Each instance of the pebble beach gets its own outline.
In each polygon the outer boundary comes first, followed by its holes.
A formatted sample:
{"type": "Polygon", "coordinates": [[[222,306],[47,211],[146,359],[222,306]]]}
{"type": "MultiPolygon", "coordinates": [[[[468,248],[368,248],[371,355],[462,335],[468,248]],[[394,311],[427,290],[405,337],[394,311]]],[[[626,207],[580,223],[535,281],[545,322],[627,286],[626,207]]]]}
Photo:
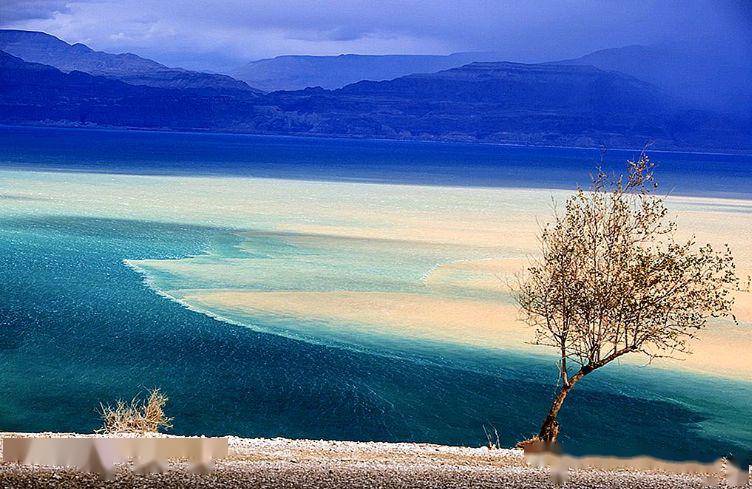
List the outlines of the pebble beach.
{"type": "MultiPolygon", "coordinates": [[[[186,462],[172,461],[165,472],[157,474],[136,474],[127,466],[119,467],[111,480],[105,480],[96,475],[67,468],[27,466],[11,463],[0,463],[0,488],[42,488],[65,487],[98,488],[178,488],[234,488],[243,487],[288,488],[308,487],[315,488],[462,488],[466,487],[541,488],[567,487],[576,488],[705,488],[711,481],[704,475],[677,474],[629,469],[607,471],[587,468],[571,470],[558,480],[548,468],[533,467],[527,463],[521,450],[456,447],[426,444],[326,441],[276,439],[252,439],[229,437],[229,457],[215,462],[213,471],[207,475],[190,474],[186,462]]],[[[752,487],[749,483],[741,486],[722,481],[715,487],[752,487]]],[[[2,436],[61,436],[57,434],[5,434],[2,436]]]]}

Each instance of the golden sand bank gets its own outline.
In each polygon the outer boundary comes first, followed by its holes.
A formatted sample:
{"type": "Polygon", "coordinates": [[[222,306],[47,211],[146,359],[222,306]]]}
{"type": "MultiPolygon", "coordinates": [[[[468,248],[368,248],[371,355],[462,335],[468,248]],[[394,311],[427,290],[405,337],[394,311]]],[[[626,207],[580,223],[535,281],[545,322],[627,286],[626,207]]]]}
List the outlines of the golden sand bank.
{"type": "MultiPolygon", "coordinates": [[[[193,291],[183,296],[183,300],[204,310],[231,310],[250,315],[261,313],[328,322],[361,334],[375,333],[405,338],[440,341],[485,348],[505,348],[550,353],[549,349],[530,345],[533,331],[519,320],[517,309],[513,304],[493,301],[436,297],[418,294],[344,291],[340,292],[307,292],[293,291],[265,292],[238,290],[193,291]]],[[[666,368],[680,368],[703,373],[747,380],[752,377],[752,362],[749,358],[750,344],[750,327],[727,321],[716,321],[697,334],[697,338],[690,342],[691,354],[676,353],[676,358],[655,360],[654,365],[666,368]]],[[[736,312],[740,319],[752,324],[752,294],[746,293],[741,295],[736,312]]],[[[624,358],[628,363],[644,363],[646,358],[637,355],[624,358]]]]}

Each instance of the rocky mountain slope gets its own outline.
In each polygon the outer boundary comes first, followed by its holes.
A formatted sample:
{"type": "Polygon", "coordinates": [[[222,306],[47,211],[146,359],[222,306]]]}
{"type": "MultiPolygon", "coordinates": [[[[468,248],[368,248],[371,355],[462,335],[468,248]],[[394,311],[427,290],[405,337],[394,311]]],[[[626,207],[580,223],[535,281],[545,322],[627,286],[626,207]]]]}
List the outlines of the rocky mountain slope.
{"type": "Polygon", "coordinates": [[[724,151],[752,150],[752,119],[692,108],[654,85],[620,73],[573,65],[531,65],[499,62],[475,63],[431,74],[416,74],[381,82],[363,81],[335,90],[316,89],[262,94],[243,92],[149,87],[74,71],[67,73],[46,65],[26,62],[7,53],[0,56],[0,123],[22,123],[232,131],[250,133],[462,141],[540,145],[596,146],[641,148],[652,141],[654,149],[682,149],[724,151]]]}
{"type": "Polygon", "coordinates": [[[445,56],[435,55],[367,55],[345,54],[337,56],[282,56],[250,62],[232,72],[233,76],[261,89],[269,91],[282,90],[298,90],[310,87],[319,87],[327,89],[336,89],[363,80],[383,81],[415,73],[430,73],[448,69],[479,61],[497,61],[501,58],[493,53],[472,53],[457,53],[445,56]]]}
{"type": "Polygon", "coordinates": [[[96,76],[102,76],[122,81],[131,84],[164,88],[191,89],[202,91],[226,92],[239,91],[253,93],[261,93],[243,82],[224,75],[205,73],[167,67],[152,60],[128,53],[120,54],[112,54],[93,50],[83,44],[70,44],[46,33],[14,30],[0,30],[0,50],[29,62],[45,64],[57,68],[63,72],[81,71],[96,76]]]}

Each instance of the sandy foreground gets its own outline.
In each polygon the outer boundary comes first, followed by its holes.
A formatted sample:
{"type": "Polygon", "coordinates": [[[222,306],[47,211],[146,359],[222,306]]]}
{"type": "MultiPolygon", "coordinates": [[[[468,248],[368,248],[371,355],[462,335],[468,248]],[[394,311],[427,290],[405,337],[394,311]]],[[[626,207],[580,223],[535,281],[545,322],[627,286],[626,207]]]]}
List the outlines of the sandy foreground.
{"type": "MultiPolygon", "coordinates": [[[[189,474],[185,462],[173,461],[164,474],[136,475],[127,467],[121,467],[111,480],[106,481],[95,475],[64,468],[22,466],[9,463],[0,463],[0,487],[8,488],[39,487],[77,487],[88,488],[111,487],[182,487],[193,488],[216,487],[226,488],[247,487],[279,488],[310,487],[332,488],[336,487],[359,488],[383,487],[408,488],[457,488],[461,487],[540,488],[558,487],[549,469],[529,466],[520,450],[455,447],[425,444],[321,441],[281,439],[249,439],[229,437],[229,458],[215,462],[213,473],[206,475],[189,474]]],[[[639,470],[626,468],[616,470],[580,469],[570,470],[562,487],[581,488],[696,488],[709,487],[706,476],[639,470]]],[[[5,434],[0,436],[62,436],[58,434],[5,434]]],[[[752,487],[752,483],[742,486],[721,482],[716,487],[752,487]]]]}

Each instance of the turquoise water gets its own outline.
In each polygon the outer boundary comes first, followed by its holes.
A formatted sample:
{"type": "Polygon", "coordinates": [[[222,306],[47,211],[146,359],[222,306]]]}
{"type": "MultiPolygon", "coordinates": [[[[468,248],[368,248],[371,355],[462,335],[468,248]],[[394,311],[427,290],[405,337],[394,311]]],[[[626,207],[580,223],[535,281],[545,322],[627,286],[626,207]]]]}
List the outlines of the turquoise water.
{"type": "MultiPolygon", "coordinates": [[[[144,284],[142,275],[124,264],[124,260],[175,260],[198,255],[194,260],[259,258],[252,275],[238,275],[233,286],[252,287],[260,283],[270,287],[301,286],[287,283],[293,275],[263,276],[263,258],[300,254],[284,233],[259,232],[250,255],[236,227],[140,218],[103,218],[71,210],[54,213],[22,194],[35,181],[18,180],[15,188],[2,188],[0,225],[0,431],[89,431],[97,427],[97,403],[131,395],[140,388],[159,386],[170,395],[169,414],[175,417],[174,433],[430,442],[477,445],[484,444],[482,423],[495,423],[508,446],[535,431],[554,391],[555,366],[549,357],[508,350],[473,348],[425,340],[411,341],[377,335],[354,346],[337,338],[319,337],[320,341],[302,341],[214,320],[166,299],[144,284]]],[[[577,389],[562,413],[565,450],[576,453],[649,454],[666,458],[711,460],[731,452],[744,459],[752,457],[751,383],[655,369],[615,365],[593,375],[577,389]]],[[[110,145],[112,140],[145,138],[144,144],[160,147],[155,134],[85,132],[88,143],[70,131],[6,129],[1,134],[0,158],[8,166],[37,169],[40,150],[25,152],[28,134],[34,134],[35,146],[57,159],[58,170],[92,170],[65,165],[80,151],[85,161],[101,136],[110,145]]],[[[348,249],[358,266],[348,271],[347,289],[369,289],[368,270],[379,270],[379,255],[366,247],[348,249]]],[[[423,255],[410,254],[386,288],[412,290],[412,278],[432,262],[433,247],[423,255]],[[413,256],[427,256],[424,264],[413,256]]],[[[168,149],[186,135],[162,135],[166,146],[145,166],[171,175],[183,156],[170,157],[168,149]]],[[[256,316],[255,329],[298,332],[305,329],[305,319],[256,316]]],[[[321,280],[322,263],[309,260],[310,269],[300,268],[300,279],[321,280]]],[[[113,164],[113,173],[130,173],[128,156],[98,166],[103,173],[113,164]]],[[[190,135],[209,154],[216,136],[190,135]]],[[[336,154],[344,141],[317,142],[327,155],[336,154]]],[[[223,136],[239,146],[253,145],[241,136],[223,136]]],[[[708,174],[707,181],[724,180],[726,172],[708,174]]],[[[278,139],[261,140],[271,153],[278,139]]],[[[221,155],[228,140],[220,138],[216,151],[221,155]]],[[[411,162],[425,157],[425,144],[411,162]]],[[[437,145],[436,153],[446,155],[447,145],[437,145]]],[[[441,249],[442,256],[453,257],[454,249],[441,249]]],[[[397,142],[393,153],[407,151],[397,142]]],[[[307,251],[316,254],[315,241],[307,251]]]]}

